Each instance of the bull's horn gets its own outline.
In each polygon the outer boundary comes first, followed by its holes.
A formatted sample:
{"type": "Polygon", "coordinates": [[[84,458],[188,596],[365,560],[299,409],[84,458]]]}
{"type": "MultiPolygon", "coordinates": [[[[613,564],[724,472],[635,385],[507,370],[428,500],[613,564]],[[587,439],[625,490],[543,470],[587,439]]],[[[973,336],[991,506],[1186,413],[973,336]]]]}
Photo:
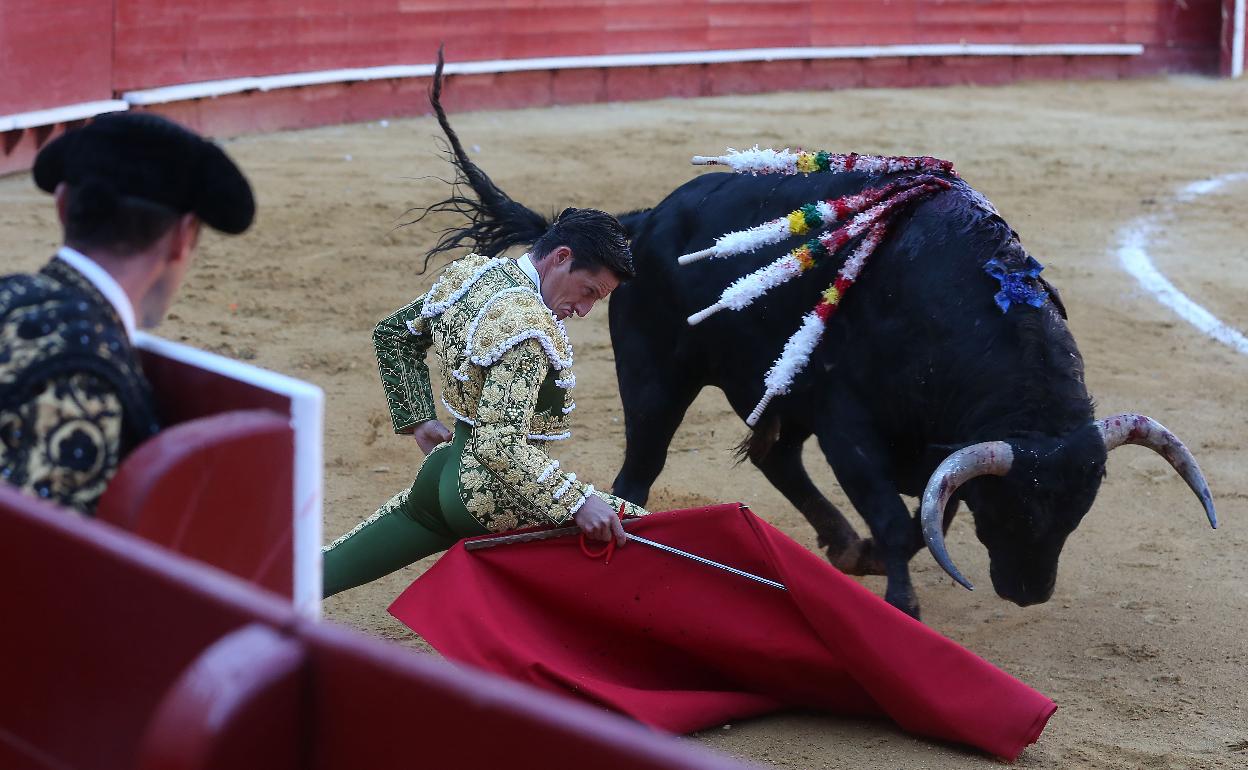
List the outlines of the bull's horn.
{"type": "Polygon", "coordinates": [[[1148,447],[1164,457],[1183,478],[1202,503],[1211,526],[1216,529],[1218,524],[1210,489],[1193,455],[1174,434],[1152,418],[1139,414],[1125,413],[1097,421],[1096,426],[1101,434],[1107,453],[1124,444],[1134,444],[1148,447]]]}
{"type": "Polygon", "coordinates": [[[921,522],[923,534],[928,547],[938,564],[957,582],[969,590],[973,590],[973,586],[958,570],[948,554],[944,540],[943,525],[944,512],[950,499],[961,485],[974,478],[985,475],[1003,476],[1009,472],[1013,462],[1013,450],[1007,442],[995,441],[976,444],[956,451],[944,460],[932,474],[923,494],[921,512],[921,522]]]}

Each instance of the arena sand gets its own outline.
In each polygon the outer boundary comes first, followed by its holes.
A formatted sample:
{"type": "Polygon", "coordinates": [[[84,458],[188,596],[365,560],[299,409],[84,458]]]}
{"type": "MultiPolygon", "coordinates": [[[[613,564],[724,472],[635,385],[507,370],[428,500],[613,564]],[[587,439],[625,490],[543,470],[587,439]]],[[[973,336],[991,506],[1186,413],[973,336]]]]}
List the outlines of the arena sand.
{"type": "MultiPolygon", "coordinates": [[[[971,594],[953,584],[924,552],[913,567],[926,622],[1053,697],[1061,708],[1019,767],[1248,768],[1248,535],[1248,454],[1243,440],[1248,359],[1198,333],[1153,301],[1120,268],[1113,250],[1121,226],[1160,207],[1188,182],[1248,168],[1248,84],[1180,78],[1155,81],[780,94],[452,115],[473,158],[517,200],[546,213],[571,204],[623,211],[652,205],[695,173],[688,156],[755,144],[944,157],[995,203],[1063,294],[1100,415],[1139,409],[1173,428],[1197,454],[1210,480],[1224,526],[1211,532],[1196,500],[1164,462],[1143,448],[1114,452],[1098,502],[1066,547],[1055,595],[1048,604],[1021,610],[991,594],[985,554],[964,511],[951,529],[950,551],[980,589],[971,594]]],[[[443,220],[396,230],[405,210],[445,196],[434,121],[426,118],[238,138],[227,144],[255,184],[260,207],[256,228],[242,239],[206,235],[199,262],[162,334],[315,382],[326,390],[326,539],[340,534],[409,482],[421,457],[413,441],[391,435],[370,345],[371,325],[430,285],[417,271],[443,220]]],[[[910,737],[885,722],[846,720],[815,714],[782,714],[706,732],[694,740],[768,765],[817,768],[950,768],[995,766],[996,759],[910,737]]],[[[1238,329],[1247,330],[1248,181],[1175,210],[1152,247],[1155,262],[1180,287],[1238,329]]],[[[707,391],[686,418],[649,506],[656,510],[739,499],[810,548],[815,538],[801,517],[750,467],[735,469],[729,451],[744,429],[717,391],[707,391]]],[[[623,454],[623,431],[605,312],[569,324],[577,350],[579,386],[574,439],[557,450],[566,465],[597,485],[609,486],[623,454]]],[[[5,270],[37,268],[58,241],[51,203],[23,175],[0,180],[0,246],[5,270]]],[[[325,603],[328,618],[417,649],[429,648],[384,613],[389,603],[432,559],[325,603]]],[[[818,483],[844,510],[852,511],[812,445],[806,459],[818,483]]],[[[882,578],[865,583],[882,593],[882,578]]]]}

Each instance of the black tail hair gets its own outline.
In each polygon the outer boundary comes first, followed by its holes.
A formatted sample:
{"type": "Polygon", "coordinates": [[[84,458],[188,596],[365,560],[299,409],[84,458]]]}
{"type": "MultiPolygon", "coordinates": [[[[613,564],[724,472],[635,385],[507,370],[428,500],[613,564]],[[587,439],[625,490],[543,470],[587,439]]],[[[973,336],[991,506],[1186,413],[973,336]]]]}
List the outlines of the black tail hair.
{"type": "Polygon", "coordinates": [[[765,415],[760,423],[755,426],[734,449],[735,464],[740,464],[748,460],[757,463],[765,459],[780,438],[781,426],[780,419],[774,415],[765,415]]]}
{"type": "Polygon", "coordinates": [[[431,213],[455,213],[468,219],[468,225],[443,229],[437,243],[425,256],[422,274],[436,255],[471,244],[476,253],[493,257],[515,245],[529,245],[537,241],[551,225],[551,220],[518,203],[496,186],[490,178],[469,159],[440,102],[444,62],[443,51],[440,46],[430,94],[430,103],[449,144],[446,154],[456,171],[455,179],[451,183],[451,196],[423,209],[411,209],[422,213],[404,225],[417,224],[431,213]],[[467,194],[463,189],[466,184],[473,195],[467,194]]]}

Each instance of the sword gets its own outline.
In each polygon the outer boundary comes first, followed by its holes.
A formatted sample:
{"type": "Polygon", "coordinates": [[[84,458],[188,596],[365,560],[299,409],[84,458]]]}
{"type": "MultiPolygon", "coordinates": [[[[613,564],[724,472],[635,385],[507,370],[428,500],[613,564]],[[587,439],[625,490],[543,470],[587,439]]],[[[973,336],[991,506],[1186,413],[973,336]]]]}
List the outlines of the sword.
{"type": "Polygon", "coordinates": [[[778,589],[787,591],[787,587],[781,583],[730,566],[716,561],[712,560],[633,534],[629,534],[628,539],[636,542],[713,567],[717,568],[778,589]]]}
{"type": "MultiPolygon", "coordinates": [[[[574,526],[472,540],[465,543],[465,550],[477,550],[504,545],[538,541],[579,534],[580,528],[574,526]]],[[[630,533],[627,539],[676,555],[782,590],[788,591],[783,584],[661,543],[630,533]]],[[[631,519],[621,523],[627,525],[639,519],[631,519]]]]}

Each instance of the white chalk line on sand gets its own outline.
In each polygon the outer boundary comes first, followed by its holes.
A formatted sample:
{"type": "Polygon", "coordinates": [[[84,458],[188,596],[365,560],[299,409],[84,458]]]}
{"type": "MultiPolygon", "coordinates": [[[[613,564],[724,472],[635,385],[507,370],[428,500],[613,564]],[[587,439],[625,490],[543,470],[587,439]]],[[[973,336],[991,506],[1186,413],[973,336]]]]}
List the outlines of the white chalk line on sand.
{"type": "MultiPolygon", "coordinates": [[[[1161,302],[1205,334],[1243,354],[1248,356],[1248,338],[1244,334],[1220,320],[1202,306],[1190,299],[1176,287],[1154,266],[1148,253],[1148,245],[1158,228],[1158,215],[1148,215],[1134,220],[1120,231],[1117,253],[1124,268],[1161,302]]],[[[1248,180],[1248,172],[1238,172],[1192,183],[1181,189],[1164,212],[1169,213],[1173,205],[1187,203],[1236,182],[1248,180]]]]}

